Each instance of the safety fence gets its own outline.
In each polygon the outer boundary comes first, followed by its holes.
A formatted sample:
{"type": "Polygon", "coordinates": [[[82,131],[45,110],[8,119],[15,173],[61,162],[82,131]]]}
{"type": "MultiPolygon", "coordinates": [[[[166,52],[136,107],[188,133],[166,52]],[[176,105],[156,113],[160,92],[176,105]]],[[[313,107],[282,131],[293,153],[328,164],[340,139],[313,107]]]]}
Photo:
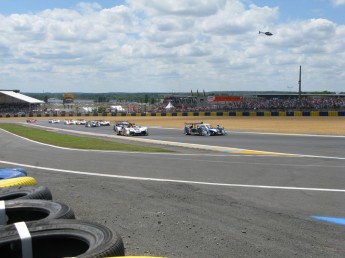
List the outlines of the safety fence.
{"type": "Polygon", "coordinates": [[[0,118],[23,117],[63,117],[84,116],[88,117],[101,116],[117,117],[119,116],[123,117],[130,116],[141,116],[145,117],[160,116],[231,116],[240,117],[244,116],[265,117],[274,117],[278,116],[284,117],[286,116],[291,117],[295,117],[322,116],[345,116],[345,111],[254,111],[226,112],[222,111],[214,112],[210,112],[206,111],[204,112],[154,112],[132,113],[91,113],[87,114],[77,113],[55,114],[40,114],[32,113],[24,115],[10,114],[0,114],[0,118]]]}

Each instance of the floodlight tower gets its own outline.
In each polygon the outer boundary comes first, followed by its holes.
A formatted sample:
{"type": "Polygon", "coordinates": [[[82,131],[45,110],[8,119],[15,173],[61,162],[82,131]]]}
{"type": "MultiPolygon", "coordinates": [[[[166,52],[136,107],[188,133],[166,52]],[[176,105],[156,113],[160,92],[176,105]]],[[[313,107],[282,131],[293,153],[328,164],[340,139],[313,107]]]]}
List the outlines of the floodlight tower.
{"type": "Polygon", "coordinates": [[[301,96],[301,67],[300,65],[299,74],[299,82],[298,80],[299,86],[299,100],[301,96]]]}

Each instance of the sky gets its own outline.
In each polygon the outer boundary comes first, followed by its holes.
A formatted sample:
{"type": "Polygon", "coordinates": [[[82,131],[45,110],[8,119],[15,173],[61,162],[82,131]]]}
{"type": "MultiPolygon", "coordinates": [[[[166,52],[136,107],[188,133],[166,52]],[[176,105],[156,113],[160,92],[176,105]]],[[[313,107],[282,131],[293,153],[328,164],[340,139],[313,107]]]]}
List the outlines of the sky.
{"type": "Polygon", "coordinates": [[[298,91],[299,70],[302,66],[302,91],[308,92],[319,91],[345,92],[345,0],[163,0],[106,0],[102,1],[48,0],[0,0],[0,89],[18,89],[22,92],[64,92],[167,92],[172,93],[198,91],[298,91]],[[259,32],[272,32],[272,37],[259,32]]]}

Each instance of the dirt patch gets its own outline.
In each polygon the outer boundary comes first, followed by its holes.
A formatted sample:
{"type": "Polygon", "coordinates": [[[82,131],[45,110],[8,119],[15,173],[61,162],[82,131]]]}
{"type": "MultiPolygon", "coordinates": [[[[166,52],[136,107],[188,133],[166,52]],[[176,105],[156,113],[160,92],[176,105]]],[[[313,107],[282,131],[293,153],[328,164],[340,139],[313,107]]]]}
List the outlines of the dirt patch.
{"type": "MultiPolygon", "coordinates": [[[[192,116],[188,117],[175,117],[171,116],[161,117],[136,117],[129,116],[125,117],[78,117],[78,119],[83,118],[87,120],[100,120],[102,119],[109,120],[113,123],[115,121],[127,121],[136,123],[137,125],[169,127],[176,128],[183,128],[185,122],[198,122],[202,121],[214,125],[221,124],[227,129],[225,130],[266,132],[287,133],[318,134],[341,135],[345,135],[345,117],[218,117],[202,116],[196,117],[192,116]]],[[[27,118],[2,118],[0,121],[21,120],[25,121],[27,118]]],[[[50,118],[33,118],[39,120],[47,120],[50,118]]],[[[58,118],[63,121],[64,117],[58,118]]]]}
{"type": "MultiPolygon", "coordinates": [[[[176,128],[183,128],[185,122],[198,122],[202,121],[214,125],[220,124],[224,126],[226,130],[247,131],[272,132],[293,133],[323,134],[338,135],[345,135],[345,117],[208,117],[210,116],[204,117],[200,116],[198,117],[127,117],[127,119],[134,122],[139,125],[171,127],[176,128]]],[[[120,119],[112,119],[115,120],[122,120],[120,119]]]]}

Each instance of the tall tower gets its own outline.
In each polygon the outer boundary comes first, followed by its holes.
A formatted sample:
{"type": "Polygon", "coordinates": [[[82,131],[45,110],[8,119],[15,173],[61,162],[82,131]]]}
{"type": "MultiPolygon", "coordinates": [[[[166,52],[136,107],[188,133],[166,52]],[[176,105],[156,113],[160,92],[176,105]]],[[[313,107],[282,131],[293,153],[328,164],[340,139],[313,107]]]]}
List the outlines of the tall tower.
{"type": "Polygon", "coordinates": [[[299,74],[299,82],[298,80],[299,86],[299,95],[298,96],[300,100],[301,94],[301,67],[300,65],[299,74]]]}

